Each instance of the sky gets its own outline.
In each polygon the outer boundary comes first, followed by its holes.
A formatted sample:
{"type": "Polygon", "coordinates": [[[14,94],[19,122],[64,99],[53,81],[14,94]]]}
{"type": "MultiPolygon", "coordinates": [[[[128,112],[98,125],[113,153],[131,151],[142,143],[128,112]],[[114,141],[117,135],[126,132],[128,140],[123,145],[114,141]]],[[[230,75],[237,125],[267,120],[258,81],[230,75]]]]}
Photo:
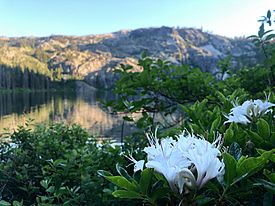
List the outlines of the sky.
{"type": "Polygon", "coordinates": [[[205,31],[223,36],[232,37],[249,36],[257,33],[259,25],[257,21],[261,16],[265,15],[268,9],[275,10],[275,0],[96,0],[0,0],[0,36],[16,37],[21,36],[38,36],[61,35],[81,35],[100,34],[113,32],[124,29],[131,29],[166,26],[175,27],[186,27],[201,28],[205,31]]]}

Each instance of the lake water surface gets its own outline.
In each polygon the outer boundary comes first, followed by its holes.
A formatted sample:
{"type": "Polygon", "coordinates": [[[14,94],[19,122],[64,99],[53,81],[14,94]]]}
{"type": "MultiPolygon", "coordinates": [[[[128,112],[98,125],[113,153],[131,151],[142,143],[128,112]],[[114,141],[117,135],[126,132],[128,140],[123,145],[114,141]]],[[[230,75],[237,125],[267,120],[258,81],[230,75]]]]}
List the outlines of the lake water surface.
{"type": "Polygon", "coordinates": [[[33,124],[40,123],[47,124],[53,122],[59,122],[61,121],[69,124],[76,123],[80,125],[94,135],[106,137],[111,137],[118,139],[120,136],[122,121],[121,117],[112,115],[103,108],[101,104],[97,100],[99,98],[103,100],[109,100],[115,97],[109,92],[96,92],[82,93],[51,93],[47,92],[31,93],[16,93],[0,94],[0,134],[6,131],[12,131],[19,125],[23,125],[29,119],[33,119],[33,124]]]}

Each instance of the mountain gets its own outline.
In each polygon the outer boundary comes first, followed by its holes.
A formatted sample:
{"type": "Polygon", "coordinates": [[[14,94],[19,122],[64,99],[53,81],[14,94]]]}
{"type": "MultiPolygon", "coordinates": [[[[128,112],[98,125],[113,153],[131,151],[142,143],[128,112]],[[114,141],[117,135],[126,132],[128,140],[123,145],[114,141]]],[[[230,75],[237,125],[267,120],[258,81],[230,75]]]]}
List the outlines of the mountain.
{"type": "Polygon", "coordinates": [[[209,71],[214,73],[217,69],[217,62],[229,55],[232,55],[232,69],[237,69],[246,66],[254,65],[260,62],[261,56],[251,42],[244,38],[237,38],[233,39],[212,34],[203,31],[199,29],[189,28],[179,28],[162,27],[158,28],[147,28],[132,30],[123,30],[108,34],[81,36],[60,36],[38,37],[0,38],[0,64],[12,66],[15,65],[23,67],[27,67],[35,71],[39,71],[46,74],[52,74],[59,69],[62,70],[63,74],[85,79],[90,84],[97,87],[100,86],[107,87],[118,77],[113,74],[112,70],[117,64],[124,63],[133,65],[137,65],[137,60],[142,52],[146,50],[150,56],[166,59],[178,64],[188,64],[192,66],[200,67],[204,71],[209,71]]]}

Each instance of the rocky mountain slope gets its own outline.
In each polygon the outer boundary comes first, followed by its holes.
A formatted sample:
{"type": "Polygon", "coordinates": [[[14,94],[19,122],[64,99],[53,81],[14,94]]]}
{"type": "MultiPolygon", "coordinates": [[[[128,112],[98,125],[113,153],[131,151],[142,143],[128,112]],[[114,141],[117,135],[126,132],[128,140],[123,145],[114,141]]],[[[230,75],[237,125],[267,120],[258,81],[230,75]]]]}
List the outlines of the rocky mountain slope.
{"type": "Polygon", "coordinates": [[[162,27],[158,28],[135,29],[131,31],[125,30],[108,34],[84,36],[55,36],[36,38],[32,37],[12,38],[0,38],[0,64],[17,65],[24,67],[30,67],[36,71],[54,71],[62,68],[63,74],[83,78],[92,85],[108,87],[109,82],[111,82],[117,77],[112,73],[112,69],[119,63],[124,63],[136,65],[141,53],[146,50],[150,56],[166,59],[179,64],[187,64],[199,67],[205,71],[215,72],[217,62],[229,55],[232,55],[233,68],[240,68],[244,66],[254,65],[259,62],[259,55],[251,42],[243,38],[233,39],[207,33],[198,29],[188,28],[179,28],[162,27]]]}

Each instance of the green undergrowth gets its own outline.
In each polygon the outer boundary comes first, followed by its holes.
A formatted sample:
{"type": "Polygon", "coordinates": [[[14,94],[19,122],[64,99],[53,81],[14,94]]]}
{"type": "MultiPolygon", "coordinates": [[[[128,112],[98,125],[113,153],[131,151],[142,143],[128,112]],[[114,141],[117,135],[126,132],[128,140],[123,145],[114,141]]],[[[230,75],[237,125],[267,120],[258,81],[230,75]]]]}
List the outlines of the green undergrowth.
{"type": "Polygon", "coordinates": [[[1,159],[0,168],[0,183],[1,187],[0,196],[2,200],[1,205],[9,205],[4,203],[4,200],[15,205],[130,205],[125,201],[121,201],[112,197],[110,192],[114,186],[97,175],[97,171],[104,168],[110,171],[115,171],[115,165],[110,164],[115,161],[125,165],[125,161],[121,154],[121,150],[119,146],[113,147],[108,144],[104,144],[99,147],[95,139],[88,134],[85,130],[76,125],[68,126],[61,124],[55,124],[48,126],[37,126],[33,131],[27,127],[29,126],[19,127],[17,131],[12,134],[6,134],[4,137],[10,139],[9,143],[2,143],[0,150],[1,159]]]}

